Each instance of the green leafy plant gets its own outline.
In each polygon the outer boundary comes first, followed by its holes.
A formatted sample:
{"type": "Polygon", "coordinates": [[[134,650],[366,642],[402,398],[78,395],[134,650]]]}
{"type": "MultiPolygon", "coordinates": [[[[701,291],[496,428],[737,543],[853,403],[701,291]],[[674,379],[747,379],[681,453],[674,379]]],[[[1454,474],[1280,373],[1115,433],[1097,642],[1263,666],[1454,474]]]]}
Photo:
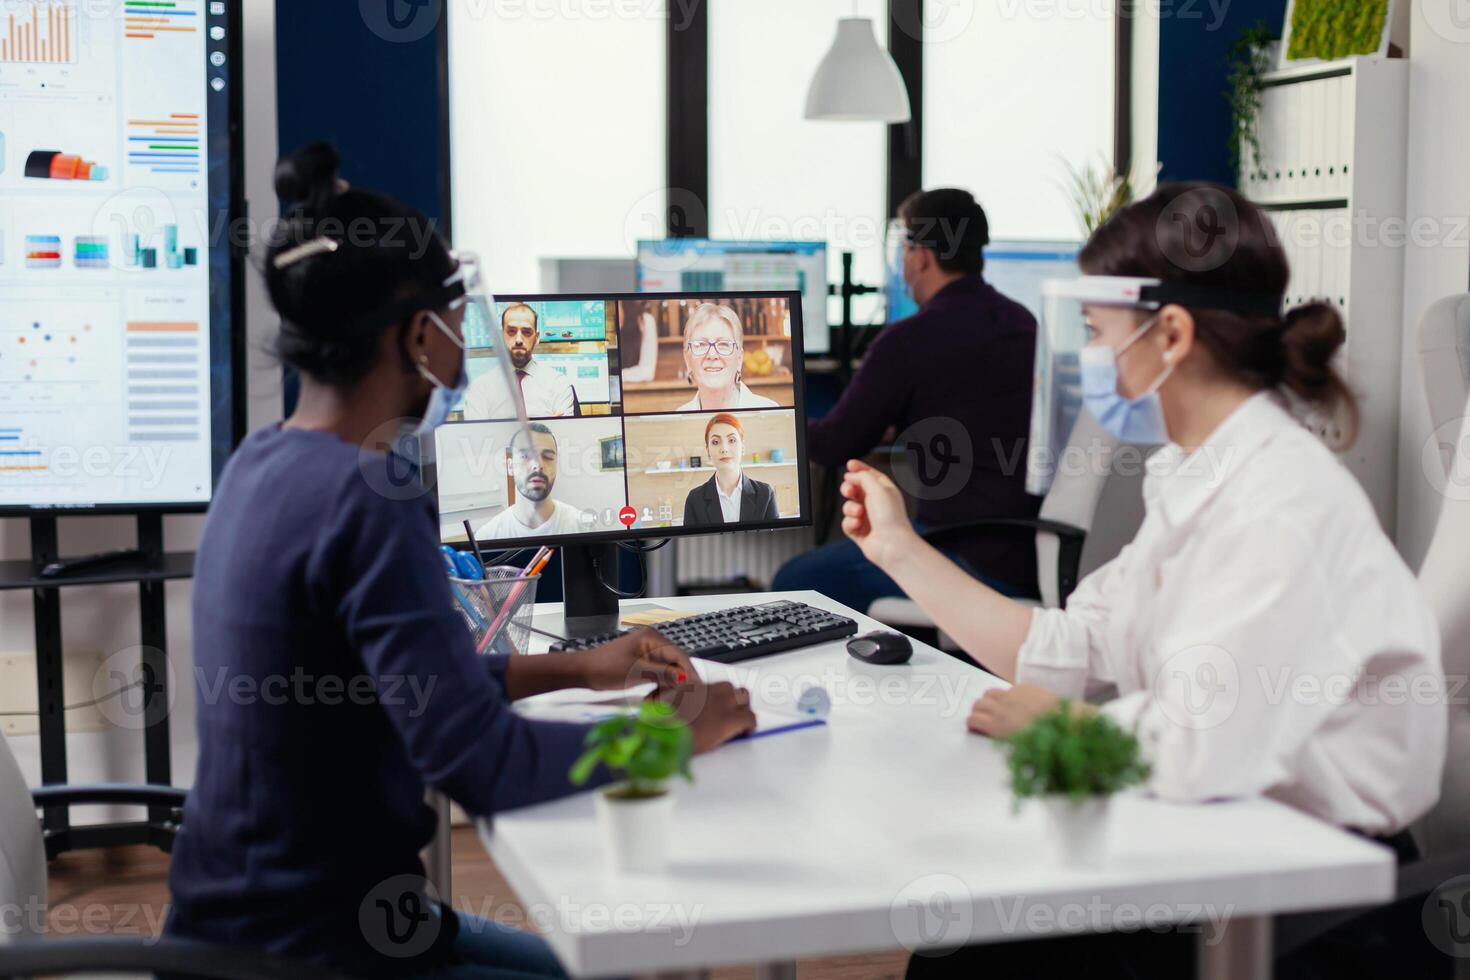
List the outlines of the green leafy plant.
{"type": "Polygon", "coordinates": [[[586,740],[587,749],[571,768],[569,778],[576,785],[584,785],[600,763],[616,775],[621,774],[624,785],[608,794],[622,799],[641,799],[659,796],[665,791],[664,782],[677,775],[693,781],[690,763],[693,752],[692,732],[669,704],[645,700],[636,713],[623,714],[601,721],[589,731],[586,740]]]}
{"type": "Polygon", "coordinates": [[[1119,174],[1112,164],[1104,160],[1078,167],[1063,159],[1062,163],[1068,174],[1067,190],[1084,235],[1088,237],[1111,216],[1134,200],[1139,179],[1134,173],[1119,174]]]}
{"type": "Polygon", "coordinates": [[[1295,0],[1291,8],[1287,60],[1318,58],[1328,60],[1374,53],[1379,50],[1389,10],[1389,0],[1295,0]]]}
{"type": "Polygon", "coordinates": [[[1080,802],[1090,797],[1110,795],[1147,779],[1151,769],[1143,759],[1137,739],[1104,716],[1092,711],[1073,711],[1070,701],[1063,700],[1057,709],[1040,716],[1015,733],[1001,740],[1007,751],[1012,790],[1016,805],[1027,798],[1062,794],[1080,802]]]}
{"type": "Polygon", "coordinates": [[[1230,153],[1232,172],[1239,173],[1245,147],[1251,148],[1253,160],[1258,164],[1263,158],[1259,123],[1263,105],[1262,76],[1273,67],[1272,45],[1277,39],[1262,21],[1244,30],[1231,46],[1227,62],[1229,70],[1225,95],[1232,111],[1230,153]]]}

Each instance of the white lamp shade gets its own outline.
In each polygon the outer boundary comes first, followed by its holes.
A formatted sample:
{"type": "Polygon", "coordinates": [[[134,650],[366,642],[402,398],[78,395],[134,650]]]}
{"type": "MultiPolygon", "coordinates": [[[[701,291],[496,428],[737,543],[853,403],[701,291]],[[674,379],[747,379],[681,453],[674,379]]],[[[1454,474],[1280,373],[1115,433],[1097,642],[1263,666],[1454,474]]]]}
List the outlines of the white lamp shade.
{"type": "Polygon", "coordinates": [[[839,20],[835,41],[819,65],[808,92],[805,113],[807,120],[856,121],[874,121],[888,123],[907,123],[911,117],[910,100],[900,72],[889,54],[878,45],[872,19],[865,18],[845,18],[839,20]]]}

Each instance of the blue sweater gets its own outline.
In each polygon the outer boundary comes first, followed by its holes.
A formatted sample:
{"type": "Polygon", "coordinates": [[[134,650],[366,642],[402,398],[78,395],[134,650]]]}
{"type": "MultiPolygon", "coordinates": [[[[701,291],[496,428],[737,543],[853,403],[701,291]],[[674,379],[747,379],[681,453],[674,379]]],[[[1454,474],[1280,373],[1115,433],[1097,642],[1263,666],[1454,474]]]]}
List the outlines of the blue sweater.
{"type": "Polygon", "coordinates": [[[418,853],[431,839],[435,820],[423,797],[431,785],[479,816],[573,793],[566,774],[582,747],[585,726],[528,721],[512,712],[504,690],[505,657],[477,657],[463,622],[455,613],[441,558],[432,497],[374,490],[402,485],[402,461],[353,447],[331,435],[272,427],[249,435],[225,469],[198,548],[193,604],[199,759],[171,869],[170,934],[276,952],[360,975],[402,975],[435,963],[453,932],[452,916],[437,944],[412,963],[386,956],[359,923],[359,910],[374,888],[397,875],[423,875],[418,853]]]}

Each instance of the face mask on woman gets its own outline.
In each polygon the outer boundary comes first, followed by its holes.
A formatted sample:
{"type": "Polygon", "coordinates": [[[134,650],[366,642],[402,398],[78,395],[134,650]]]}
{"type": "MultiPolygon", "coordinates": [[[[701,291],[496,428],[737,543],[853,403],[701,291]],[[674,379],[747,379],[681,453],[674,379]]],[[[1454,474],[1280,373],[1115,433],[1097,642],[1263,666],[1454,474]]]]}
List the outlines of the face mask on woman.
{"type": "Polygon", "coordinates": [[[1142,395],[1131,400],[1117,392],[1118,376],[1117,359],[1140,339],[1160,319],[1157,314],[1141,325],[1117,351],[1107,346],[1087,346],[1079,354],[1082,393],[1085,404],[1104,430],[1123,442],[1146,445],[1162,444],[1169,440],[1158,391],[1175,368],[1165,354],[1167,366],[1142,395]]]}
{"type": "Polygon", "coordinates": [[[434,385],[427,408],[421,420],[411,434],[415,437],[428,436],[445,423],[468,389],[469,379],[464,356],[465,344],[439,315],[431,311],[429,314],[435,324],[462,351],[455,380],[452,384],[447,384],[438,378],[422,363],[416,365],[419,374],[434,385]]]}

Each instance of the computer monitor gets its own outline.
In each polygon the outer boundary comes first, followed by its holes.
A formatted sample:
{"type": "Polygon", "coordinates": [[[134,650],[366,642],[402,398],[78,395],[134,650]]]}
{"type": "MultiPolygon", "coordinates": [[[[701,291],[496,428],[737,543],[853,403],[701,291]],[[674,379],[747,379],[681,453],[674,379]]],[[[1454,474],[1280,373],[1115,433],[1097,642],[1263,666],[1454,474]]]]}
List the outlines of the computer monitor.
{"type": "Polygon", "coordinates": [[[637,267],[639,291],[700,293],[733,290],[798,290],[802,293],[803,345],[806,353],[821,354],[829,353],[827,244],[820,241],[732,241],[695,238],[676,238],[639,242],[637,267]]]}
{"type": "MultiPolygon", "coordinates": [[[[986,280],[1003,295],[1022,304],[1040,319],[1041,313],[1041,283],[1047,279],[1069,278],[1078,275],[1077,257],[1082,245],[1075,241],[997,240],[990,243],[984,250],[986,280]]],[[[912,315],[918,308],[903,282],[901,264],[890,255],[884,291],[887,311],[886,319],[889,323],[912,315]]]]}
{"type": "Polygon", "coordinates": [[[206,3],[79,4],[72,0],[30,0],[0,5],[0,516],[204,511],[245,425],[244,247],[237,239],[244,212],[241,0],[206,3]]]}
{"type": "Polygon", "coordinates": [[[468,520],[482,554],[561,545],[569,618],[600,621],[616,614],[616,598],[599,580],[615,573],[617,543],[694,534],[807,526],[812,521],[806,447],[801,295],[793,291],[496,296],[494,323],[465,322],[471,381],[463,401],[436,434],[433,464],[425,471],[437,494],[442,541],[459,546],[469,543],[464,524],[468,520]],[[508,352],[529,424],[523,424],[496,361],[508,352]]]}

